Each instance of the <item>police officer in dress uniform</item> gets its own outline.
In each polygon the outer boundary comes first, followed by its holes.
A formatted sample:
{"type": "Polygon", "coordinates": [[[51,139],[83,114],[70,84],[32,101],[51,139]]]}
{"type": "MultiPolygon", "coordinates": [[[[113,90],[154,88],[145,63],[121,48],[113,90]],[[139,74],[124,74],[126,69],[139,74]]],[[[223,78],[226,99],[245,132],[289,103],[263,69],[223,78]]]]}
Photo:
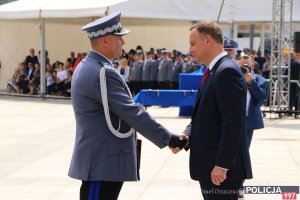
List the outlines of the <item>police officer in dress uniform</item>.
{"type": "Polygon", "coordinates": [[[152,58],[152,53],[149,51],[147,51],[145,52],[147,60],[144,63],[142,75],[142,79],[143,89],[151,89],[151,78],[150,80],[152,65],[153,67],[154,62],[152,58]]]}
{"type": "Polygon", "coordinates": [[[157,89],[159,88],[158,83],[158,79],[157,81],[158,76],[159,68],[160,61],[162,60],[161,53],[161,49],[157,49],[156,52],[156,56],[157,56],[156,60],[155,57],[155,55],[151,55],[154,57],[152,57],[154,60],[155,58],[154,62],[151,68],[151,73],[150,77],[151,83],[151,88],[153,89],[157,89]]]}
{"type": "Polygon", "coordinates": [[[183,63],[181,56],[181,52],[177,51],[176,50],[175,56],[175,60],[172,70],[172,80],[171,78],[172,84],[172,89],[173,89],[177,90],[179,87],[179,74],[182,73],[182,69],[183,63]]]}
{"type": "Polygon", "coordinates": [[[174,62],[172,58],[172,54],[167,52],[168,66],[167,82],[168,88],[166,89],[171,89],[173,88],[172,81],[172,74],[174,62]]]}
{"type": "Polygon", "coordinates": [[[235,59],[235,48],[238,48],[238,46],[237,42],[233,41],[235,40],[228,39],[226,40],[224,40],[224,49],[227,53],[231,59],[235,59]]]}
{"type": "Polygon", "coordinates": [[[163,50],[161,51],[162,55],[162,59],[159,64],[158,78],[157,78],[159,86],[159,89],[169,89],[168,82],[169,78],[168,77],[168,73],[169,69],[172,69],[173,62],[172,61],[167,55],[167,51],[165,50],[163,50]]]}
{"type": "Polygon", "coordinates": [[[190,73],[194,71],[194,67],[195,63],[193,60],[192,56],[189,52],[187,55],[186,53],[186,60],[187,60],[183,65],[183,73],[190,73]]]}
{"type": "Polygon", "coordinates": [[[167,146],[180,146],[180,141],[179,137],[170,133],[167,129],[157,122],[139,105],[134,102],[126,83],[121,76],[113,67],[112,60],[119,57],[122,53],[122,47],[125,43],[122,36],[128,34],[129,30],[122,28],[120,21],[121,12],[118,12],[99,19],[84,26],[82,29],[87,32],[91,43],[91,49],[88,54],[80,63],[73,74],[71,91],[72,95],[72,103],[76,121],[76,136],[73,154],[68,175],[74,179],[82,180],[82,184],[80,190],[80,200],[94,199],[109,200],[113,200],[117,199],[124,181],[134,181],[138,180],[137,154],[137,138],[136,131],[140,133],[160,148],[167,146]]]}
{"type": "Polygon", "coordinates": [[[142,76],[144,63],[143,58],[143,52],[141,50],[137,50],[136,53],[137,59],[138,60],[133,63],[132,72],[132,82],[131,82],[134,94],[135,95],[137,95],[140,91],[142,88],[142,76]]]}

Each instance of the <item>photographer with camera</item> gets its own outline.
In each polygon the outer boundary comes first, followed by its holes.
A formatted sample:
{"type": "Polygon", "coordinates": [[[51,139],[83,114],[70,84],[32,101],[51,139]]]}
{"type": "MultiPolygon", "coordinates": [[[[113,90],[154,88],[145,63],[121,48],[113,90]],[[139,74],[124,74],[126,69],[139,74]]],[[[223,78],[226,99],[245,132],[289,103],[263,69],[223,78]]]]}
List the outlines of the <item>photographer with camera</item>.
{"type": "MultiPolygon", "coordinates": [[[[240,58],[237,62],[241,68],[248,86],[247,91],[246,114],[246,124],[247,136],[248,146],[250,149],[250,146],[254,130],[264,128],[262,113],[260,108],[264,101],[266,97],[267,83],[266,79],[259,75],[254,73],[254,68],[255,68],[253,59],[249,56],[245,55],[240,58]]],[[[239,197],[241,198],[244,196],[243,191],[244,186],[243,185],[244,180],[240,188],[240,193],[239,197]]]]}

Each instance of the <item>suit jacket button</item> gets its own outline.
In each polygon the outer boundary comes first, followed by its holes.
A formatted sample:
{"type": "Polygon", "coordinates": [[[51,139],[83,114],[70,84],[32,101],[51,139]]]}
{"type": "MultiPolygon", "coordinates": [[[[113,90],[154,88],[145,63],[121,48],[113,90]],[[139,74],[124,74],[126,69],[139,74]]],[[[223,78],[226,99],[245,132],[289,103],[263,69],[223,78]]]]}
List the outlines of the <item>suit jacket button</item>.
{"type": "Polygon", "coordinates": [[[120,152],[123,153],[125,151],[122,149],[120,149],[120,152]]]}

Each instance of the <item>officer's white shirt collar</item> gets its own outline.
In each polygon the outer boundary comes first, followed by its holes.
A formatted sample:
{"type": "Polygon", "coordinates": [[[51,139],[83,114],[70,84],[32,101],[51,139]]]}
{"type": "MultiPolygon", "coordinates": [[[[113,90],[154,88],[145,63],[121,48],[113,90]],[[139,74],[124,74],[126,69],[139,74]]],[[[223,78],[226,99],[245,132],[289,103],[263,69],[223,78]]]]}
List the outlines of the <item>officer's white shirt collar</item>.
{"type": "Polygon", "coordinates": [[[106,62],[110,62],[108,63],[113,67],[114,66],[111,60],[110,60],[102,54],[92,49],[90,50],[100,55],[106,59],[108,61],[106,62]]]}
{"type": "Polygon", "coordinates": [[[227,55],[227,52],[223,51],[225,52],[223,52],[215,57],[210,63],[208,67],[209,67],[210,70],[212,70],[212,69],[219,59],[220,59],[224,56],[227,55]]]}

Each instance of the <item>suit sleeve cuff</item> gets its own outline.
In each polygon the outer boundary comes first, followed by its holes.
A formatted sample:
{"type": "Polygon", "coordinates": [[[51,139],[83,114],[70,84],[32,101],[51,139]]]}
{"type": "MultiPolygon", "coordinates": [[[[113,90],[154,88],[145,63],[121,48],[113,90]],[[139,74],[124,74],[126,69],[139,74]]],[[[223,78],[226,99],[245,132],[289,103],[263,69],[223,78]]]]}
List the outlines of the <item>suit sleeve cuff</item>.
{"type": "Polygon", "coordinates": [[[223,170],[228,171],[228,169],[217,166],[216,167],[223,170]]]}

